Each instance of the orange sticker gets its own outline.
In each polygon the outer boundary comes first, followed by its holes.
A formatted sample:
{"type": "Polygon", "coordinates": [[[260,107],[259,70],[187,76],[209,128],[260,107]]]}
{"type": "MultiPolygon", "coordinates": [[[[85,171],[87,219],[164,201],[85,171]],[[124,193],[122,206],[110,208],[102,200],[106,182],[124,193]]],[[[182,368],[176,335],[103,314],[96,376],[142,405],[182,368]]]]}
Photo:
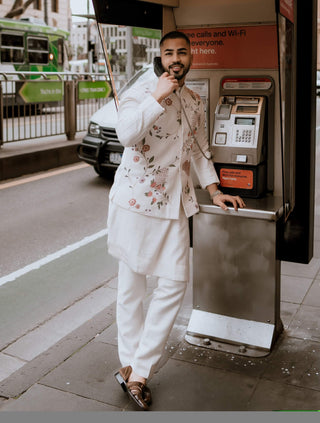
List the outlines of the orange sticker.
{"type": "Polygon", "coordinates": [[[201,28],[179,29],[189,37],[191,44],[191,49],[193,57],[192,69],[278,69],[277,38],[277,29],[276,25],[261,25],[257,26],[232,27],[206,28],[201,28]]]}
{"type": "Polygon", "coordinates": [[[249,170],[235,169],[230,169],[222,168],[220,171],[220,184],[222,187],[231,188],[249,189],[253,189],[253,171],[249,170]]]}

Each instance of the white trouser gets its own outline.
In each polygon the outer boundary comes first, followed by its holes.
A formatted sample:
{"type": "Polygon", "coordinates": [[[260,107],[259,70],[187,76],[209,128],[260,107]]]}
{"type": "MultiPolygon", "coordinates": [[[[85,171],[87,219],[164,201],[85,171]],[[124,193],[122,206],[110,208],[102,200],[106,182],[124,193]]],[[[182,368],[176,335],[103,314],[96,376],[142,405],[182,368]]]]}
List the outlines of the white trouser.
{"type": "Polygon", "coordinates": [[[118,348],[120,361],[123,366],[131,365],[135,373],[145,378],[150,377],[160,359],[171,330],[181,305],[185,292],[187,286],[186,282],[176,281],[163,278],[158,278],[158,284],[153,293],[153,297],[150,303],[146,316],[144,318],[143,302],[146,292],[146,276],[134,272],[124,263],[120,260],[119,264],[118,285],[117,308],[118,340],[118,348]]]}

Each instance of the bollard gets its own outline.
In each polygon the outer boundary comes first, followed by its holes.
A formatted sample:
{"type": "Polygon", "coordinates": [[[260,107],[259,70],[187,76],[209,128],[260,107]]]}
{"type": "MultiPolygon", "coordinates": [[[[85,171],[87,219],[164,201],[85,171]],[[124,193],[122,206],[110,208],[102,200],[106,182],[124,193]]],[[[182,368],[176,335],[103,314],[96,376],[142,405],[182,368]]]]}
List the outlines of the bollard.
{"type": "Polygon", "coordinates": [[[65,132],[68,140],[74,140],[76,132],[76,81],[73,80],[69,81],[64,81],[64,104],[65,114],[64,112],[65,118],[65,132]]]}

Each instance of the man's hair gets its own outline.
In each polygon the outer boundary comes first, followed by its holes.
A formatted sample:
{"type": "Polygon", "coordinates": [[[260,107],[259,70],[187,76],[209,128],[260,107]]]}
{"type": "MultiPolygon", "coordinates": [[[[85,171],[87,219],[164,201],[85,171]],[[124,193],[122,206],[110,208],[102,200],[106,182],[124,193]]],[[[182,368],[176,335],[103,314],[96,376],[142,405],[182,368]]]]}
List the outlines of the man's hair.
{"type": "Polygon", "coordinates": [[[184,39],[190,47],[190,41],[186,34],[182,32],[178,31],[173,31],[164,35],[160,41],[160,47],[166,40],[171,39],[184,39]]]}

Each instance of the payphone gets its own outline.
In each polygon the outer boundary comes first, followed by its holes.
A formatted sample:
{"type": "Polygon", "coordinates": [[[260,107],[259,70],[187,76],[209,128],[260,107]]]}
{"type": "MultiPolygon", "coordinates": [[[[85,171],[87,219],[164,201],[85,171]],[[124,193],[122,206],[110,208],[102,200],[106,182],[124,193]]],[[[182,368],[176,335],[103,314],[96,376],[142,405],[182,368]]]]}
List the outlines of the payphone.
{"type": "Polygon", "coordinates": [[[255,90],[253,95],[248,89],[246,95],[232,92],[220,96],[214,115],[214,124],[211,143],[213,158],[223,192],[249,198],[258,198],[266,194],[267,188],[268,127],[267,129],[268,98],[255,90]]]}

